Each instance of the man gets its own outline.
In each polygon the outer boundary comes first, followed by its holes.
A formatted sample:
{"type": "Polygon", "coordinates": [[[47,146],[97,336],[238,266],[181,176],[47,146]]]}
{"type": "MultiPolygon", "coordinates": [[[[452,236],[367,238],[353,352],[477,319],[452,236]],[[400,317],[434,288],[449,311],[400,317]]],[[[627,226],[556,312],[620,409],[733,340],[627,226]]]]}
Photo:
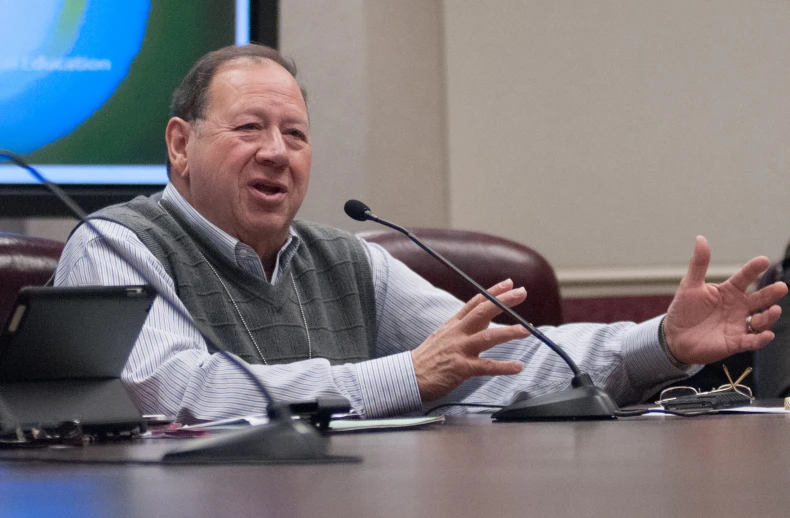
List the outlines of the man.
{"type": "MultiPolygon", "coordinates": [[[[170,182],[163,193],[99,211],[93,216],[102,238],[80,225],[68,242],[56,275],[56,284],[134,284],[143,280],[107,247],[105,240],[113,240],[197,321],[211,328],[228,348],[248,362],[278,400],[301,400],[323,395],[345,395],[359,414],[368,417],[404,414],[446,401],[506,403],[517,390],[539,395],[566,388],[572,375],[562,361],[519,326],[491,326],[497,308],[479,296],[464,304],[427,283],[383,250],[336,229],[293,220],[307,192],[311,163],[310,126],[304,97],[292,66],[273,49],[252,45],[225,48],[202,57],[175,92],[166,133],[170,182]]],[[[565,345],[577,363],[622,404],[639,400],[660,386],[688,375],[696,366],[742,351],[762,347],[773,338],[770,328],[781,312],[774,302],[788,291],[782,282],[747,296],[746,289],[769,264],[765,257],[754,259],[720,287],[703,283],[711,249],[700,236],[687,274],[667,315],[642,324],[570,325],[545,330],[554,340],[565,345]]],[[[157,298],[122,376],[143,413],[175,413],[184,421],[259,413],[267,403],[247,377],[221,356],[209,354],[198,331],[157,298]]],[[[507,280],[490,290],[511,307],[524,301],[527,293],[507,280]]]]}

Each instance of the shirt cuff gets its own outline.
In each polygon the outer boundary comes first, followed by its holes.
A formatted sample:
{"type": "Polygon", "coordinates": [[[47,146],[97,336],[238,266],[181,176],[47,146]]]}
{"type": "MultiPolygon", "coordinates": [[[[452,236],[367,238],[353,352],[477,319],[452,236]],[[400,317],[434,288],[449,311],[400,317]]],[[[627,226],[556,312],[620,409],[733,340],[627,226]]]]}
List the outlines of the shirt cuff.
{"type": "Polygon", "coordinates": [[[410,352],[405,352],[355,364],[357,371],[365,412],[365,418],[371,418],[404,414],[422,410],[422,406],[410,352]]]}
{"type": "Polygon", "coordinates": [[[623,353],[627,374],[633,388],[642,395],[642,398],[647,397],[663,385],[685,378],[699,371],[703,367],[699,365],[678,365],[670,359],[659,341],[659,326],[665,315],[661,315],[631,328],[624,337],[623,353]]]}

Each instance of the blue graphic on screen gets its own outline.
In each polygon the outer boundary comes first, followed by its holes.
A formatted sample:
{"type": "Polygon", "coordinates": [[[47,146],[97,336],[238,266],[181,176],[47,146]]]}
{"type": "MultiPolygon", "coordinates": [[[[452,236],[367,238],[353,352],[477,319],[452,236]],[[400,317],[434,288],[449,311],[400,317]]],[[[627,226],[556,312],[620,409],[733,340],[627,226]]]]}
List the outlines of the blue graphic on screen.
{"type": "Polygon", "coordinates": [[[3,52],[0,58],[0,148],[10,149],[21,154],[28,154],[70,133],[85,121],[109,99],[129,71],[130,64],[141,49],[150,8],[150,0],[97,1],[85,0],[1,0],[3,15],[0,19],[3,52]]]}

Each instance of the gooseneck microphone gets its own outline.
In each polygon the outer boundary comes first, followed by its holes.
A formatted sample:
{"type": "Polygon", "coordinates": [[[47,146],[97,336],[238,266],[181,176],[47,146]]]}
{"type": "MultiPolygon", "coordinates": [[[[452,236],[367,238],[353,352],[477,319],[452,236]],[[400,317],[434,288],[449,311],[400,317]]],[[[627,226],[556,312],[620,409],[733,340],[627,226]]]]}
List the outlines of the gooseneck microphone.
{"type": "Polygon", "coordinates": [[[570,356],[559,346],[538,329],[500,301],[493,295],[448,260],[425,244],[403,227],[377,217],[365,203],[353,199],[346,202],[344,209],[347,215],[356,221],[373,221],[402,233],[422,249],[454,272],[472,286],[482,295],[516,322],[526,328],[531,334],[558,354],[573,372],[571,388],[555,393],[533,398],[524,393],[519,393],[510,404],[493,414],[491,418],[501,421],[584,419],[615,419],[618,408],[608,393],[594,385],[590,376],[582,372],[570,356]]]}
{"type": "MultiPolygon", "coordinates": [[[[203,337],[209,350],[224,357],[240,369],[252,382],[268,402],[267,408],[268,424],[250,427],[241,431],[192,441],[165,454],[162,461],[176,463],[291,463],[354,461],[359,459],[351,457],[335,457],[327,454],[327,440],[316,431],[315,427],[293,419],[288,405],[276,401],[263,383],[241,359],[226,350],[211,329],[200,325],[174,300],[159,289],[148,274],[136,266],[118,246],[110,240],[105,240],[105,244],[128,266],[143,279],[158,296],[178,315],[194,325],[203,337]]],[[[69,209],[76,218],[98,236],[104,236],[89,219],[88,215],[57,185],[49,181],[39,172],[15,153],[0,149],[0,159],[6,159],[27,171],[69,209]]]]}
{"type": "Polygon", "coordinates": [[[489,292],[448,260],[423,243],[406,229],[373,215],[368,206],[359,200],[349,200],[344,207],[346,214],[353,219],[360,221],[370,220],[391,228],[405,235],[433,257],[441,262],[470,284],[481,294],[524,327],[561,357],[570,368],[574,375],[580,375],[581,371],[569,355],[534,326],[505,305],[489,292]]]}

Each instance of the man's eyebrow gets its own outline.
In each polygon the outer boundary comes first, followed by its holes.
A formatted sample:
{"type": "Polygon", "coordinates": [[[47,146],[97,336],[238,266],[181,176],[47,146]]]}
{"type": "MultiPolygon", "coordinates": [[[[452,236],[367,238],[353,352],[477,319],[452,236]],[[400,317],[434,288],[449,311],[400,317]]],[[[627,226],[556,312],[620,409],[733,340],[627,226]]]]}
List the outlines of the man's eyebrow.
{"type": "MultiPolygon", "coordinates": [[[[268,111],[261,107],[253,107],[237,113],[232,117],[237,118],[243,118],[249,116],[251,116],[267,120],[271,118],[268,111]]],[[[290,124],[299,124],[307,126],[310,126],[309,117],[299,114],[279,114],[280,121],[281,123],[290,124]]]]}
{"type": "Polygon", "coordinates": [[[309,118],[301,116],[286,116],[288,115],[282,117],[282,122],[289,124],[301,124],[309,126],[309,118]]]}

